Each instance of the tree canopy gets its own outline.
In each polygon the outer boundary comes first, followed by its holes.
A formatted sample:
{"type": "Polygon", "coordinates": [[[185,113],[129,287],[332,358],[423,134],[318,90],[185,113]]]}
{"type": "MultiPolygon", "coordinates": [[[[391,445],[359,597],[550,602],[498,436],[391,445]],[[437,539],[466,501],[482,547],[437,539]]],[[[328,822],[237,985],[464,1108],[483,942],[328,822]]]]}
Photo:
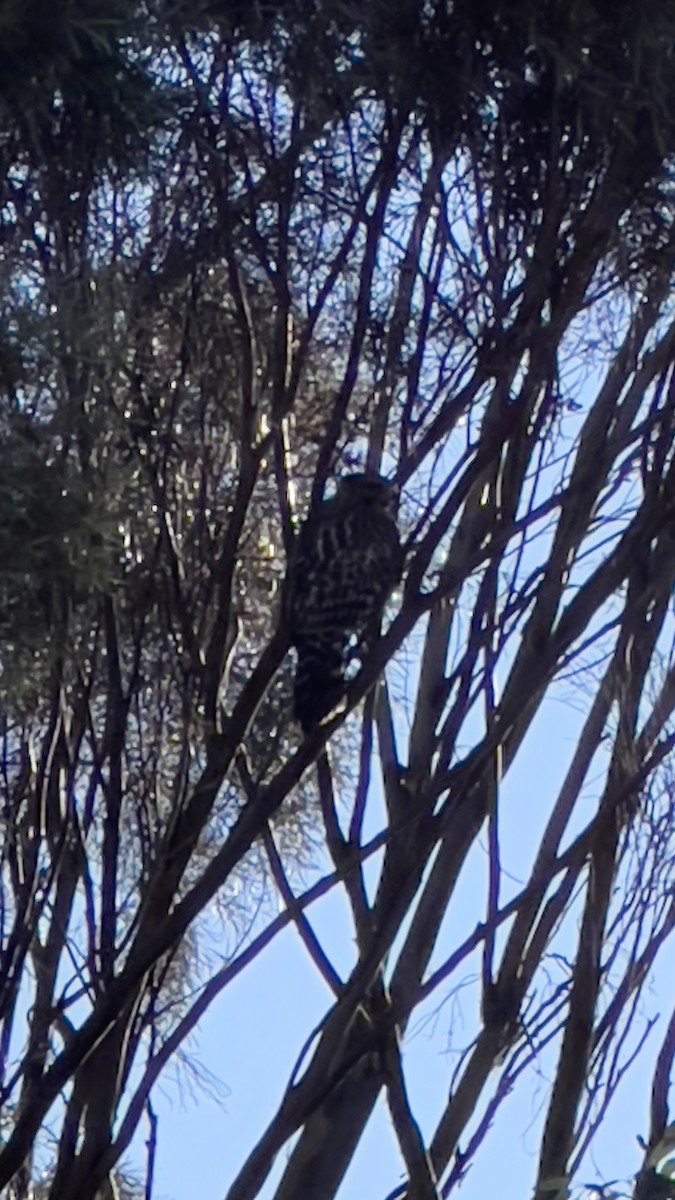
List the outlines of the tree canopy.
{"type": "Polygon", "coordinates": [[[675,11],[669,0],[625,4],[485,0],[281,0],[277,3],[7,0],[0,8],[0,147],[0,715],[2,742],[0,937],[0,1187],[10,1199],[76,1200],[136,1193],[121,1164],[137,1129],[150,1122],[142,1196],[153,1189],[152,1091],[212,1001],[290,924],[326,985],[326,1015],[268,1126],[237,1164],[222,1164],[228,1200],[255,1200],[282,1148],[293,1146],[274,1200],[336,1196],[379,1097],[385,1097],[398,1150],[382,1171],[382,1200],[449,1197],[488,1145],[505,1097],[547,1057],[550,1068],[532,1200],[579,1195],[579,1171],[636,1056],[652,1062],[652,1094],[635,1098],[636,1176],[620,1185],[635,1200],[675,1196],[668,1159],[675,1013],[657,1028],[646,990],[655,964],[672,950],[675,657],[675,324],[672,304],[675,11]],[[343,473],[367,467],[397,480],[406,566],[379,639],[354,663],[344,705],[305,738],[293,720],[286,587],[300,528],[343,473]],[[454,994],[469,971],[476,1018],[431,1131],[421,1126],[409,1086],[406,1035],[414,1016],[454,994]],[[562,782],[533,777],[520,804],[509,783],[541,737],[541,716],[553,699],[578,714],[562,782]],[[353,960],[344,976],[312,926],[312,904],[333,889],[346,899],[354,929],[353,960]],[[482,906],[466,913],[453,904],[468,869],[482,873],[482,906]],[[514,830],[528,811],[535,840],[527,867],[515,857],[514,830]]]}

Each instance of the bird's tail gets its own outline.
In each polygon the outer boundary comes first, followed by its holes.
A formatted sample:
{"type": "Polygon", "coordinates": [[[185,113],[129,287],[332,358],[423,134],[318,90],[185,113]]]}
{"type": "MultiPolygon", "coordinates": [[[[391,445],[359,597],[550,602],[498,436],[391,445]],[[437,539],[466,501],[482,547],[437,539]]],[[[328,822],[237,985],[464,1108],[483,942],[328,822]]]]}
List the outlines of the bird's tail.
{"type": "Polygon", "coordinates": [[[329,713],[339,700],[343,690],[343,654],[341,649],[324,645],[300,644],[297,648],[298,658],[294,686],[294,716],[299,722],[304,732],[309,732],[329,713]]]}

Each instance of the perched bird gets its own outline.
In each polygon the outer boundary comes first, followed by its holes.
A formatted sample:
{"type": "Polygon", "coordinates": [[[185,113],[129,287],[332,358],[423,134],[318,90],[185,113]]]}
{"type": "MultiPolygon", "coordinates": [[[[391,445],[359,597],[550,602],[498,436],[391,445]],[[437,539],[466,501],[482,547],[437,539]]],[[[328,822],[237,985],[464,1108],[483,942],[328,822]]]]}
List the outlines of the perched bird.
{"type": "Polygon", "coordinates": [[[384,604],[401,575],[403,559],[396,522],[398,490],[394,483],[372,474],[353,474],[340,479],[335,497],[323,503],[301,531],[298,552],[292,572],[290,596],[290,635],[298,656],[294,690],[294,714],[305,732],[313,729],[335,706],[344,691],[344,673],[349,645],[353,638],[362,652],[370,638],[378,633],[384,604]]]}

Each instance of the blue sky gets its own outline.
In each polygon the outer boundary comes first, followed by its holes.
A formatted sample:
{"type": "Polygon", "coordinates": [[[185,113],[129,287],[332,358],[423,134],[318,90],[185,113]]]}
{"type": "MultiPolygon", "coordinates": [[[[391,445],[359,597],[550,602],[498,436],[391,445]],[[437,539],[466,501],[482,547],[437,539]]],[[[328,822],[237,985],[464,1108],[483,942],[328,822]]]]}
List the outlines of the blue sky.
{"type": "MultiPolygon", "coordinates": [[[[160,1120],[154,1194],[156,1200],[222,1200],[235,1174],[274,1113],[306,1037],[325,1013],[331,997],[292,929],[285,930],[212,1006],[190,1049],[230,1091],[222,1106],[199,1092],[181,1095],[169,1075],[152,1096],[160,1120]]],[[[581,716],[560,698],[548,700],[503,788],[502,858],[516,888],[525,877],[533,850],[574,746],[581,716]]],[[[413,1018],[405,1042],[405,1062],[413,1110],[428,1137],[443,1108],[458,1050],[470,1041],[476,1018],[475,961],[461,968],[457,978],[465,984],[453,999],[449,983],[413,1018]]],[[[458,1193],[463,1200],[485,1200],[508,1179],[508,1197],[529,1197],[536,1168],[539,1138],[556,1056],[551,1050],[543,1056],[541,1076],[528,1072],[499,1110],[496,1121],[458,1193]]],[[[579,1178],[585,1182],[628,1177],[640,1164],[636,1134],[646,1135],[652,1064],[669,1012],[672,987],[663,961],[644,1000],[651,1013],[658,1012],[660,994],[664,1014],[613,1102],[604,1127],[598,1136],[593,1159],[587,1158],[579,1178]]],[[[339,1193],[339,1200],[384,1200],[403,1173],[385,1106],[381,1101],[339,1193]]],[[[457,943],[484,913],[484,846],[482,841],[471,854],[445,922],[446,946],[457,943]]],[[[351,956],[349,919],[338,895],[330,895],[309,910],[313,926],[340,970],[347,970],[351,956]]],[[[260,1197],[271,1200],[287,1155],[283,1151],[260,1197]]]]}

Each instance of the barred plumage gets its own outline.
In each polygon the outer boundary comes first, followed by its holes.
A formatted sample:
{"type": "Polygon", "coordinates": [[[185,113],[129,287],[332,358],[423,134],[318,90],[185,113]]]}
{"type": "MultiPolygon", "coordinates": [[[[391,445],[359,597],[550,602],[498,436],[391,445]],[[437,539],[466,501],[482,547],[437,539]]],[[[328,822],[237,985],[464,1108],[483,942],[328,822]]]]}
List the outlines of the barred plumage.
{"type": "Polygon", "coordinates": [[[298,654],[294,696],[294,713],[305,732],[311,729],[333,709],[343,693],[346,654],[350,638],[354,638],[361,649],[378,630],[385,601],[401,574],[403,556],[396,527],[397,486],[375,475],[359,474],[345,477],[339,483],[335,498],[323,503],[311,524],[301,533],[299,550],[293,573],[290,612],[291,637],[298,654]]]}

